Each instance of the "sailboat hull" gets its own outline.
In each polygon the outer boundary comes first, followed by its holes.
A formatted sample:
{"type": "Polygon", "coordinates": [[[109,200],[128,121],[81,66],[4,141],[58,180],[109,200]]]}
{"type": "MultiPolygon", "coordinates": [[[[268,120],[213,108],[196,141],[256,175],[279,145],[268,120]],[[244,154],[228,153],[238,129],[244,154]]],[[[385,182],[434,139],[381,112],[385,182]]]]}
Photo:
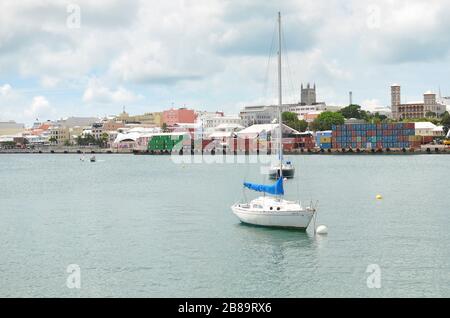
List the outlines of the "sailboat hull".
{"type": "Polygon", "coordinates": [[[271,210],[265,208],[261,209],[254,209],[254,204],[236,204],[231,207],[233,212],[241,222],[248,224],[261,226],[287,228],[306,229],[309,225],[314,215],[315,210],[310,208],[302,208],[297,204],[291,203],[287,203],[289,201],[280,201],[280,206],[284,207],[277,211],[277,206],[274,205],[271,210]]]}

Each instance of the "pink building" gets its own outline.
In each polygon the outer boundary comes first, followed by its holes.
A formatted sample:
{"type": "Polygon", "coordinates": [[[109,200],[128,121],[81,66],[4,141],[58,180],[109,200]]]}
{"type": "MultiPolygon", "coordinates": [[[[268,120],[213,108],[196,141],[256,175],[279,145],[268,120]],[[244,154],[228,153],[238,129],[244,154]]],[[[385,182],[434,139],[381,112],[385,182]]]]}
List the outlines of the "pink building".
{"type": "Polygon", "coordinates": [[[164,123],[168,126],[172,126],[176,124],[177,123],[194,123],[196,118],[196,116],[194,110],[183,108],[179,108],[181,109],[171,109],[163,111],[163,123],[164,123]]]}

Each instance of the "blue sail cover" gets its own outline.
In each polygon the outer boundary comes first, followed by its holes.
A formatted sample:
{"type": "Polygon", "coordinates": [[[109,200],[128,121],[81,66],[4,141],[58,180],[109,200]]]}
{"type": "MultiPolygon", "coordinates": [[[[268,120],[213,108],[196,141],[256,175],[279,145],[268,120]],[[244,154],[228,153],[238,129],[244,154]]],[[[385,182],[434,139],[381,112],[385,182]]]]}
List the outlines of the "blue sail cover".
{"type": "Polygon", "coordinates": [[[263,192],[275,195],[284,195],[283,182],[282,178],[279,178],[275,184],[271,185],[267,185],[248,183],[250,182],[244,182],[244,187],[246,187],[252,190],[260,192],[263,192]]]}

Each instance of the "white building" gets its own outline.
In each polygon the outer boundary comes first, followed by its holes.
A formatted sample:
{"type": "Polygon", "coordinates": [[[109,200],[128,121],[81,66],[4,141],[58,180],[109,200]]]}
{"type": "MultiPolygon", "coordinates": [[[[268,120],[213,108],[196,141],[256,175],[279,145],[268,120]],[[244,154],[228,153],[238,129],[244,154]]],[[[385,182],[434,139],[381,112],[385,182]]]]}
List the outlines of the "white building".
{"type": "Polygon", "coordinates": [[[399,84],[395,84],[391,86],[391,103],[392,115],[394,119],[417,118],[422,118],[426,117],[429,112],[433,113],[437,115],[443,114],[446,110],[446,106],[440,103],[437,99],[436,94],[429,91],[423,94],[423,101],[420,101],[404,103],[401,102],[401,88],[399,84]]]}
{"type": "MultiPolygon", "coordinates": [[[[278,106],[274,105],[268,106],[247,106],[240,112],[240,116],[242,119],[242,124],[246,127],[256,124],[269,124],[273,122],[273,120],[278,118],[278,106]]],[[[337,111],[342,108],[339,106],[328,106],[324,103],[318,103],[311,105],[307,105],[300,103],[294,104],[282,104],[282,112],[291,112],[297,114],[299,119],[305,118],[308,114],[315,113],[319,113],[326,111],[337,111]]]]}
{"type": "Polygon", "coordinates": [[[207,117],[203,122],[203,128],[206,129],[210,128],[214,128],[220,125],[226,124],[233,125],[242,125],[242,120],[239,116],[235,115],[230,115],[228,116],[221,116],[207,117]]]}
{"type": "Polygon", "coordinates": [[[241,125],[237,124],[224,123],[217,126],[213,128],[209,128],[205,133],[205,137],[213,139],[219,139],[233,136],[236,132],[240,131],[245,128],[241,125]]]}
{"type": "Polygon", "coordinates": [[[272,123],[273,119],[278,118],[278,106],[270,105],[272,106],[246,106],[240,113],[240,118],[241,116],[243,126],[248,127],[252,125],[259,124],[268,124],[272,123]]]}
{"type": "Polygon", "coordinates": [[[439,137],[444,135],[443,127],[441,126],[437,126],[430,122],[416,122],[415,125],[415,135],[418,136],[428,136],[439,137]]]}
{"type": "Polygon", "coordinates": [[[299,119],[304,116],[313,113],[319,113],[327,111],[332,111],[334,112],[339,110],[343,107],[337,106],[327,106],[326,103],[318,103],[314,104],[308,105],[301,104],[297,104],[283,105],[283,111],[287,111],[291,112],[296,113],[299,118],[299,119]]]}

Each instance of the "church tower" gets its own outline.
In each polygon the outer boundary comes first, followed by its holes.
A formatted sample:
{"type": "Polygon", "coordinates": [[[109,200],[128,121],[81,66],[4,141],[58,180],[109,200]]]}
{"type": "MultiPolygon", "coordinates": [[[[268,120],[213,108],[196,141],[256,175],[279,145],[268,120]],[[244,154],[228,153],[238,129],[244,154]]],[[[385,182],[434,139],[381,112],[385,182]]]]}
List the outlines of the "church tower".
{"type": "Polygon", "coordinates": [[[312,105],[316,104],[316,87],[315,82],[312,88],[309,82],[307,85],[305,89],[302,82],[301,87],[301,104],[306,105],[312,105]]]}

